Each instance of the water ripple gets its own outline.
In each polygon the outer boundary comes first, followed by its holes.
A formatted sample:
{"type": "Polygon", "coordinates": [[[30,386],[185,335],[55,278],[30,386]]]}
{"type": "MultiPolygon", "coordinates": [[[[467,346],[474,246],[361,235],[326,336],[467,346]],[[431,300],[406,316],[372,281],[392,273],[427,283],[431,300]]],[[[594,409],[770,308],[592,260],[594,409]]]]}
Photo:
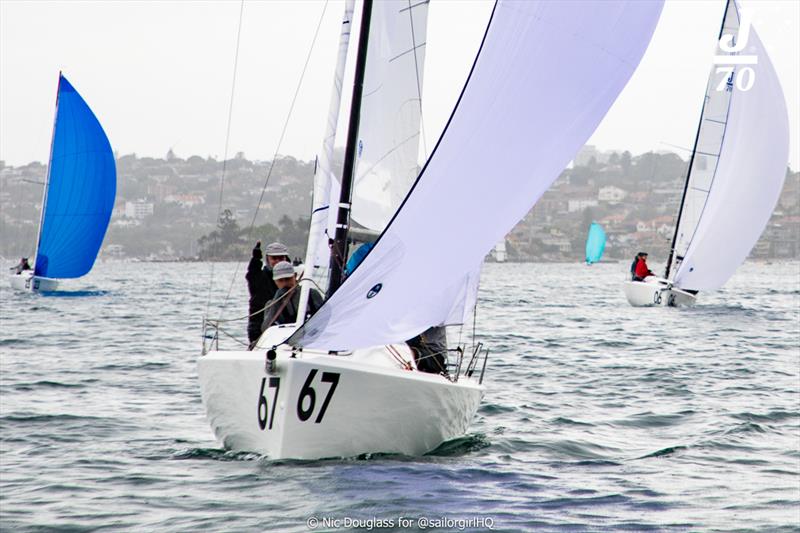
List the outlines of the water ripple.
{"type": "MultiPolygon", "coordinates": [[[[568,265],[486,265],[483,272],[477,338],[490,346],[486,396],[468,433],[421,457],[380,454],[316,461],[272,460],[259,454],[226,451],[214,440],[204,415],[196,377],[201,315],[207,301],[209,264],[99,263],[87,279],[65,282],[58,293],[41,295],[0,291],[0,530],[127,531],[306,531],[306,517],[493,517],[497,531],[798,531],[800,499],[800,284],[797,263],[771,265],[768,277],[759,263],[746,263],[723,290],[702,295],[693,309],[633,309],[626,304],[619,285],[628,264],[568,265]],[[10,320],[25,308],[25,321],[10,320]]],[[[211,302],[223,301],[235,265],[217,265],[211,302]]],[[[246,315],[245,284],[240,271],[226,315],[246,315]]]]}

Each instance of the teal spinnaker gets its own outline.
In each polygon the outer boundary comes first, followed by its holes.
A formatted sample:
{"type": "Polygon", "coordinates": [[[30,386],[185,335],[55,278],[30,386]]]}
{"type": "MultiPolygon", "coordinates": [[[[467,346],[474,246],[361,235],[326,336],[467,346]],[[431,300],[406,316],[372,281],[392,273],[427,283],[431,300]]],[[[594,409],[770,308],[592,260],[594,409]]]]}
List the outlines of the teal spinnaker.
{"type": "Polygon", "coordinates": [[[606,234],[600,225],[594,222],[590,226],[586,243],[586,264],[592,264],[600,261],[604,251],[606,243],[606,234]]]}

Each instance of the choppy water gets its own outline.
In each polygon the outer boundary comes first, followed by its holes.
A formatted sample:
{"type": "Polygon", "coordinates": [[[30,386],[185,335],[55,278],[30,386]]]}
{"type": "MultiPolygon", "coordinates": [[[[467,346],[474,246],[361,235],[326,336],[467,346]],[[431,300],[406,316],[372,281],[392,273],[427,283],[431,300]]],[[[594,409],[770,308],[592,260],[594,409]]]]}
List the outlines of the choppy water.
{"type": "MultiPolygon", "coordinates": [[[[210,265],[197,264],[99,263],[88,278],[63,285],[70,292],[44,296],[11,292],[4,284],[0,297],[0,529],[126,530],[305,531],[307,518],[400,518],[492,518],[495,530],[793,530],[800,528],[800,264],[746,264],[721,292],[703,295],[695,309],[633,309],[626,304],[619,285],[628,264],[574,265],[487,265],[484,272],[477,334],[492,349],[487,376],[488,393],[468,435],[423,458],[383,457],[309,462],[273,461],[254,455],[220,450],[204,417],[195,371],[210,265]]],[[[215,302],[227,291],[234,265],[216,265],[215,302]]],[[[244,283],[237,281],[229,314],[245,313],[244,283]]]]}

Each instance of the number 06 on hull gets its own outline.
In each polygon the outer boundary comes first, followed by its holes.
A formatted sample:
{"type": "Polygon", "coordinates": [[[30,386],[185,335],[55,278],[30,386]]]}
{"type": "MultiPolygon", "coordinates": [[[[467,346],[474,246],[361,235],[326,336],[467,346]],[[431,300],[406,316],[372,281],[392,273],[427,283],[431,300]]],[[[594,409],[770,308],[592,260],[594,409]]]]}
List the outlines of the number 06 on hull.
{"type": "Polygon", "coordinates": [[[211,352],[200,358],[198,365],[203,399],[210,423],[218,439],[229,449],[254,451],[275,459],[317,459],[331,457],[350,457],[373,452],[421,455],[434,449],[445,441],[464,435],[483,395],[483,387],[472,379],[462,379],[454,383],[441,376],[403,369],[397,365],[385,347],[358,351],[349,355],[331,355],[306,351],[293,358],[289,347],[278,348],[274,371],[268,373],[265,351],[211,352]]]}

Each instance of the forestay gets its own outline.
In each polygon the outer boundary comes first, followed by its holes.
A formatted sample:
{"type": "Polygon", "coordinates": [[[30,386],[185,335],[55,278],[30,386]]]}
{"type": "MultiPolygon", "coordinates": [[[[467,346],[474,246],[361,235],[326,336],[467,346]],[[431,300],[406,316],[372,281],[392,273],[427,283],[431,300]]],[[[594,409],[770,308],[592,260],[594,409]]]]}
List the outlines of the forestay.
{"type": "MultiPolygon", "coordinates": [[[[334,151],[336,134],[341,106],[344,75],[350,40],[355,0],[346,0],[341,28],[336,67],[334,73],[334,79],[322,150],[318,158],[314,181],[312,209],[305,264],[310,266],[304,276],[312,279],[320,287],[326,287],[330,254],[328,239],[333,236],[335,225],[335,209],[330,208],[331,199],[338,201],[340,185],[334,171],[334,151]]],[[[301,299],[300,308],[305,309],[308,296],[309,285],[304,284],[301,299]]]]}
{"type": "Polygon", "coordinates": [[[113,209],[116,190],[116,173],[114,156],[108,140],[100,124],[89,107],[65,77],[59,76],[56,115],[35,267],[35,276],[55,278],[73,278],[83,276],[91,270],[102,243],[113,209]]]}
{"type": "Polygon", "coordinates": [[[430,326],[463,319],[464,307],[470,305],[480,266],[486,253],[521,219],[590,136],[632,74],[647,47],[662,8],[661,2],[619,1],[587,2],[497,2],[482,44],[461,97],[433,153],[397,214],[363,262],[316,314],[288,341],[291,345],[329,350],[346,350],[401,341],[413,337],[430,326]]]}
{"type": "Polygon", "coordinates": [[[718,48],[718,56],[732,57],[730,76],[718,72],[720,65],[712,68],[706,92],[706,100],[682,213],[677,232],[673,272],[676,286],[691,290],[709,290],[721,287],[745,259],[763,231],[777,202],[785,178],[789,146],[788,116],[783,92],[771,62],[755,30],[747,24],[740,25],[740,11],[732,0],[728,3],[722,31],[723,40],[733,51],[718,48]]]}
{"type": "Polygon", "coordinates": [[[379,232],[384,229],[406,195],[419,172],[418,163],[421,115],[421,100],[428,6],[428,0],[382,0],[373,5],[360,119],[351,218],[360,225],[379,232]]]}

